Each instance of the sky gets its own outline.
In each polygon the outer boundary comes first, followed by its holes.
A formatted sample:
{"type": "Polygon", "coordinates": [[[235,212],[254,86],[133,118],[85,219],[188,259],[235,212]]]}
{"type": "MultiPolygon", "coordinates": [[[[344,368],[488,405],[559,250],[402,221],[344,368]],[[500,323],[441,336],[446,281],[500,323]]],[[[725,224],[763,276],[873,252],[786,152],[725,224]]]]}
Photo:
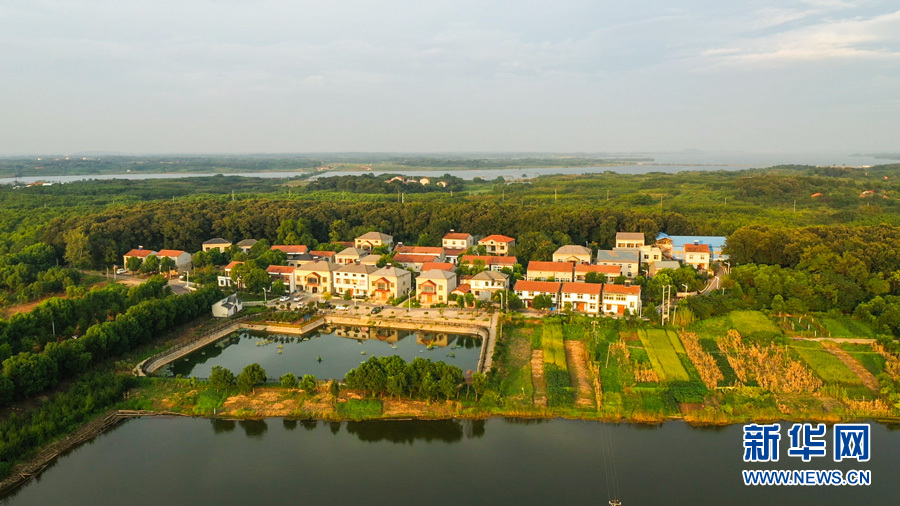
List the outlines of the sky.
{"type": "Polygon", "coordinates": [[[3,0],[0,4],[0,156],[101,151],[128,153],[216,153],[553,151],[558,152],[625,152],[693,149],[771,152],[846,151],[855,152],[900,151],[900,5],[895,1],[605,1],[480,1],[128,0],[3,0]]]}

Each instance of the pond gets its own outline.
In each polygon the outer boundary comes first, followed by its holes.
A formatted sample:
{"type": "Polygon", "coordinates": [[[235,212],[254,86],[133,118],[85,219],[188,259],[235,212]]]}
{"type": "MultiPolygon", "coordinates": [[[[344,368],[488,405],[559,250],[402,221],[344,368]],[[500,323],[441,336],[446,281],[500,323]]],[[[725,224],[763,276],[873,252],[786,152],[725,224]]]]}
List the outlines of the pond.
{"type": "Polygon", "coordinates": [[[157,417],[130,420],[65,456],[2,504],[6,505],[73,505],[322,504],[606,504],[616,483],[623,506],[640,505],[807,504],[821,506],[856,504],[896,504],[900,466],[900,433],[879,425],[872,425],[872,457],[870,463],[833,463],[830,456],[805,464],[798,458],[785,458],[773,465],[743,463],[742,427],[694,428],[677,421],[654,427],[564,420],[392,421],[331,423],[283,420],[241,421],[157,417]],[[744,487],[740,470],[749,468],[818,469],[871,469],[872,485],[862,487],[744,487]],[[610,442],[613,458],[604,459],[603,442],[610,442]]]}
{"type": "Polygon", "coordinates": [[[351,370],[370,357],[398,355],[408,361],[421,357],[458,366],[464,371],[476,369],[479,357],[482,340],[476,336],[433,333],[385,328],[344,327],[336,326],[302,336],[242,330],[204,347],[168,365],[160,371],[160,375],[209,378],[212,367],[221,366],[238,373],[246,366],[253,363],[259,363],[271,379],[289,372],[299,376],[311,374],[320,379],[342,378],[351,370]]]}

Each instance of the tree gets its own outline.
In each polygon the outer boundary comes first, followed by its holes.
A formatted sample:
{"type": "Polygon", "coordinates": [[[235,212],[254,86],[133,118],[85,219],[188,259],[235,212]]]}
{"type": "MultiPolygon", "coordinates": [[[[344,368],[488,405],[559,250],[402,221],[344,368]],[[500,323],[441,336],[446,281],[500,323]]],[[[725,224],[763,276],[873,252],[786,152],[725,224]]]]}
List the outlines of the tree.
{"type": "Polygon", "coordinates": [[[585,274],[585,282],[595,284],[601,284],[606,282],[606,275],[599,272],[591,271],[585,274]]]}
{"type": "Polygon", "coordinates": [[[455,394],[458,392],[458,384],[452,376],[448,374],[444,374],[438,382],[438,388],[441,392],[446,398],[448,401],[455,394]]]}
{"type": "Polygon", "coordinates": [[[140,268],[141,272],[148,273],[152,273],[157,271],[159,267],[160,263],[159,258],[155,255],[150,255],[145,258],[140,268]]]}
{"type": "Polygon", "coordinates": [[[85,234],[83,229],[72,229],[64,234],[64,238],[66,245],[64,259],[72,266],[78,268],[84,268],[90,265],[91,261],[91,255],[89,237],[85,234]]]}
{"type": "Polygon", "coordinates": [[[332,380],[329,386],[329,391],[332,396],[336,399],[338,398],[340,391],[340,386],[337,380],[332,380]]]}
{"type": "Polygon", "coordinates": [[[240,391],[246,393],[251,391],[258,385],[266,381],[266,371],[258,364],[254,363],[245,367],[237,377],[237,385],[240,391]]]}
{"type": "Polygon", "coordinates": [[[174,260],[170,257],[162,257],[159,262],[159,268],[160,272],[168,273],[175,269],[176,265],[174,260]]]}
{"type": "Polygon", "coordinates": [[[126,262],[125,267],[133,273],[138,271],[141,267],[144,261],[139,257],[135,257],[133,256],[128,258],[126,262]]]}
{"type": "Polygon", "coordinates": [[[317,385],[317,380],[315,376],[307,374],[308,375],[304,375],[299,385],[301,389],[307,392],[312,392],[316,389],[317,385]]]}
{"type": "Polygon", "coordinates": [[[221,366],[214,366],[211,371],[209,378],[210,384],[218,391],[226,391],[236,386],[236,380],[232,371],[221,366]]]}
{"type": "Polygon", "coordinates": [[[477,372],[472,375],[472,385],[476,395],[476,400],[482,395],[485,390],[487,386],[488,380],[487,376],[481,372],[477,372]]]}
{"type": "Polygon", "coordinates": [[[280,279],[273,281],[271,292],[274,296],[279,296],[284,294],[286,290],[284,282],[280,279]]]}
{"type": "Polygon", "coordinates": [[[417,246],[433,246],[431,236],[427,232],[423,232],[418,235],[417,246]]]}
{"type": "Polygon", "coordinates": [[[550,309],[553,304],[552,298],[550,295],[542,294],[534,297],[532,301],[532,308],[541,310],[542,309],[550,309]]]}
{"type": "Polygon", "coordinates": [[[291,373],[285,373],[280,379],[282,387],[287,388],[296,388],[298,383],[297,379],[295,375],[291,373]]]}

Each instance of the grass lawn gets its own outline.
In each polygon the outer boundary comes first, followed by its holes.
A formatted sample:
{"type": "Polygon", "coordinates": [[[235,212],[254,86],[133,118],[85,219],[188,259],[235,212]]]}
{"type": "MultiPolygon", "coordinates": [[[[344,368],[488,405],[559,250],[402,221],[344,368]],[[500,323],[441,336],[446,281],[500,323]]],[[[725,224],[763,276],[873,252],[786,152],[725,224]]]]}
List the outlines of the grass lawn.
{"type": "Polygon", "coordinates": [[[666,331],[661,329],[641,329],[638,333],[640,339],[649,358],[661,381],[689,381],[690,377],[684,368],[672,343],[666,331]]]}
{"type": "Polygon", "coordinates": [[[346,402],[336,404],[337,412],[340,416],[353,420],[361,420],[380,417],[382,413],[382,402],[377,399],[351,399],[346,402]]]}
{"type": "Polygon", "coordinates": [[[827,383],[857,386],[861,386],[862,382],[859,377],[855,374],[839,359],[827,351],[823,349],[822,344],[812,341],[794,343],[791,347],[810,367],[821,379],[827,383]]]}

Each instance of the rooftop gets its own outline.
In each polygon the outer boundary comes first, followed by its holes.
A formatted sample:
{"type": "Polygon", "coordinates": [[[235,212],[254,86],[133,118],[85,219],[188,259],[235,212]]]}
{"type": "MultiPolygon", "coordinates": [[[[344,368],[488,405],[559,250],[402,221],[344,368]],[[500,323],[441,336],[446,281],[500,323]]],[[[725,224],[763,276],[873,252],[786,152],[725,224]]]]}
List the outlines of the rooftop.
{"type": "Polygon", "coordinates": [[[423,262],[422,269],[423,273],[427,271],[434,270],[454,271],[454,264],[447,262],[423,262]]]}
{"type": "Polygon", "coordinates": [[[644,241],[645,237],[643,233],[637,232],[618,232],[616,235],[616,240],[637,241],[644,241]]]}
{"type": "Polygon", "coordinates": [[[291,266],[271,265],[265,270],[269,273],[291,274],[295,271],[295,267],[291,266]]]}
{"type": "Polygon", "coordinates": [[[562,272],[573,273],[574,262],[557,262],[535,261],[530,261],[527,268],[528,271],[547,272],[562,272]]]}
{"type": "Polygon", "coordinates": [[[639,250],[632,250],[620,249],[618,250],[598,250],[597,255],[597,262],[607,261],[612,262],[632,262],[637,263],[639,259],[639,250]]]}
{"type": "Polygon", "coordinates": [[[156,252],[152,250],[146,249],[132,249],[123,256],[136,257],[141,257],[141,258],[156,254],[156,252]]]}
{"type": "Polygon", "coordinates": [[[206,245],[210,245],[225,244],[229,245],[232,244],[231,242],[222,238],[218,237],[202,242],[204,243],[201,244],[206,245]]]}
{"type": "Polygon", "coordinates": [[[557,249],[554,253],[554,255],[561,255],[565,254],[572,255],[591,255],[592,253],[590,248],[584,246],[576,245],[564,245],[557,249]]]}
{"type": "Polygon", "coordinates": [[[490,235],[478,241],[479,243],[495,241],[494,242],[508,243],[515,240],[514,238],[497,234],[493,234],[495,235],[490,235]]]}
{"type": "Polygon", "coordinates": [[[163,249],[156,253],[159,257],[176,257],[187,252],[180,250],[163,249]]]}
{"type": "Polygon", "coordinates": [[[458,233],[450,232],[452,233],[448,233],[442,238],[444,239],[457,240],[466,240],[471,237],[471,235],[466,233],[458,233]]]}
{"type": "Polygon", "coordinates": [[[362,240],[380,240],[383,242],[393,241],[393,237],[387,234],[382,233],[373,231],[363,234],[355,239],[362,240]]]}
{"type": "Polygon", "coordinates": [[[594,294],[601,295],[604,285],[597,283],[568,282],[563,284],[561,289],[562,293],[594,294]]]}
{"type": "Polygon", "coordinates": [[[269,249],[274,250],[280,250],[288,254],[307,253],[309,248],[305,245],[274,245],[269,249]]]}
{"type": "Polygon", "coordinates": [[[514,289],[517,291],[523,291],[540,292],[555,293],[559,291],[562,284],[561,282],[535,281],[521,280],[516,282],[514,289]]]}
{"type": "Polygon", "coordinates": [[[616,293],[630,295],[640,295],[641,291],[641,287],[638,285],[633,285],[603,284],[603,289],[604,293],[616,293]]]}

